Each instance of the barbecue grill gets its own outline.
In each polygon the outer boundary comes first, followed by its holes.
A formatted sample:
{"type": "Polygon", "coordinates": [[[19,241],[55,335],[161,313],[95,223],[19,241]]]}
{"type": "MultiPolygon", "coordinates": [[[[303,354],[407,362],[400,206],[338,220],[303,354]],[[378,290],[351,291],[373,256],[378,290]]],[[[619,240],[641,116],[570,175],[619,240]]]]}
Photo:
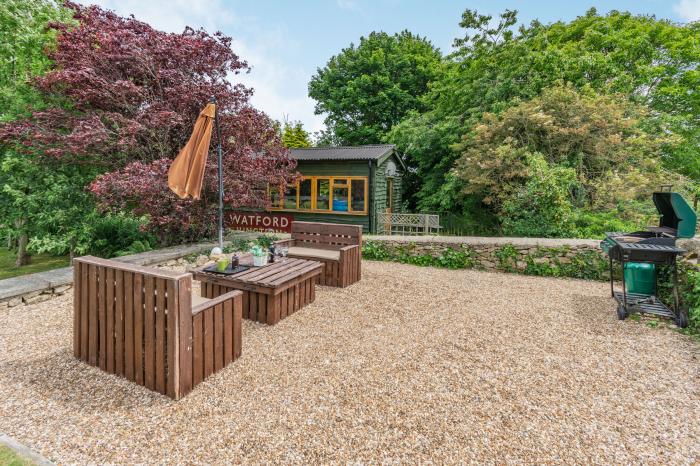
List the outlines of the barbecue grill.
{"type": "Polygon", "coordinates": [[[659,226],[629,233],[613,232],[606,233],[606,238],[601,244],[601,248],[609,255],[611,296],[618,302],[617,313],[619,319],[624,320],[631,312],[646,313],[674,319],[677,325],[682,328],[688,325],[687,310],[681,308],[679,301],[677,274],[677,257],[682,255],[687,251],[676,246],[676,239],[694,237],[697,219],[693,210],[678,193],[671,192],[671,186],[663,186],[659,192],[653,193],[653,201],[660,216],[659,226]],[[673,309],[667,306],[656,296],[657,282],[657,266],[668,266],[672,277],[673,309]],[[616,291],[614,284],[613,261],[620,262],[622,270],[621,289],[616,291]]]}

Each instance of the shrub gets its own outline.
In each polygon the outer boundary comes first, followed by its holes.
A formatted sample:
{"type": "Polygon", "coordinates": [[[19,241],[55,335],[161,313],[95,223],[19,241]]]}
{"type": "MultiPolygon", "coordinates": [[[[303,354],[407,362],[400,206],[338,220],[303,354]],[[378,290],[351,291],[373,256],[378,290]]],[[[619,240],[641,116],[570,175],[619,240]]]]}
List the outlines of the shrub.
{"type": "Polygon", "coordinates": [[[570,235],[572,228],[572,206],[570,200],[570,191],[576,184],[576,174],[573,169],[559,166],[550,166],[541,154],[534,154],[527,157],[530,176],[521,188],[516,190],[504,200],[501,211],[503,234],[516,236],[553,237],[562,237],[570,235]]]}
{"type": "Polygon", "coordinates": [[[92,226],[90,234],[91,238],[87,253],[98,256],[108,258],[148,251],[156,245],[156,240],[152,235],[143,231],[144,220],[131,217],[121,214],[97,217],[92,226]]]}
{"type": "Polygon", "coordinates": [[[391,255],[389,251],[385,245],[381,242],[369,241],[364,241],[362,248],[362,255],[364,259],[371,260],[385,261],[390,260],[391,255]]]}
{"type": "MultiPolygon", "coordinates": [[[[685,262],[678,262],[678,273],[679,295],[682,307],[688,310],[689,325],[685,331],[696,334],[700,333],[700,267],[685,262]]],[[[658,274],[658,288],[659,296],[664,303],[672,306],[674,301],[672,293],[672,276],[669,269],[665,267],[660,267],[658,274]]]]}

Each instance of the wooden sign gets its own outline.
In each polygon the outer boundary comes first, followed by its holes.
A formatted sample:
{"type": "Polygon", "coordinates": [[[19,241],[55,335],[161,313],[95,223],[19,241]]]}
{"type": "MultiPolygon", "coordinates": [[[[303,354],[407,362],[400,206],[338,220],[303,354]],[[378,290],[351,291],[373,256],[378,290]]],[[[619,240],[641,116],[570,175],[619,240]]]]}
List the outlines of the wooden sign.
{"type": "Polygon", "coordinates": [[[261,231],[265,232],[269,231],[291,233],[292,227],[293,216],[288,214],[265,212],[241,211],[230,211],[226,213],[226,227],[234,230],[257,231],[261,231]]]}

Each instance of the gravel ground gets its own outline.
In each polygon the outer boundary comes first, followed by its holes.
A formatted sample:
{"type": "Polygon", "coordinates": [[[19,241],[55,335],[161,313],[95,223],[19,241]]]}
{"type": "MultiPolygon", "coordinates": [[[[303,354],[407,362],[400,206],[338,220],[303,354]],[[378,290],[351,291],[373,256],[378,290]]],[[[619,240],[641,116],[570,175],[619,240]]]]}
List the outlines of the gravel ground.
{"type": "Polygon", "coordinates": [[[700,351],[696,342],[669,329],[617,321],[606,284],[469,271],[451,271],[388,263],[364,262],[363,281],[345,289],[319,288],[316,302],[273,327],[244,322],[243,357],[177,402],[73,360],[71,353],[71,294],[33,306],[21,306],[0,312],[0,430],[58,463],[379,463],[416,462],[668,464],[700,463],[700,351]]]}

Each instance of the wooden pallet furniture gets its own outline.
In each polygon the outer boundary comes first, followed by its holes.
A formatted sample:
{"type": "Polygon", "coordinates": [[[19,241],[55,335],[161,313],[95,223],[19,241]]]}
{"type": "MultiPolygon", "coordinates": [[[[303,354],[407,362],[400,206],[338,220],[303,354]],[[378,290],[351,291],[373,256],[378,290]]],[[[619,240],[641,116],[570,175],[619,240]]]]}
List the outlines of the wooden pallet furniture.
{"type": "Polygon", "coordinates": [[[345,287],[361,280],[361,262],[362,226],[356,225],[304,222],[293,221],[291,239],[277,241],[275,246],[289,247],[288,257],[292,257],[313,260],[324,263],[325,269],[319,281],[320,285],[339,287],[345,287]]]}
{"type": "Polygon", "coordinates": [[[243,294],[237,290],[222,294],[215,299],[207,300],[192,295],[192,274],[153,269],[90,256],[74,259],[74,301],[73,348],[75,357],[112,374],[116,374],[174,399],[179,399],[210,375],[222,369],[241,355],[242,331],[241,323],[243,294]]]}
{"type": "MultiPolygon", "coordinates": [[[[324,268],[321,262],[291,258],[287,258],[266,266],[256,267],[234,275],[222,275],[198,269],[194,272],[194,279],[201,281],[201,295],[206,298],[214,298],[232,290],[239,290],[243,291],[242,306],[243,318],[273,325],[315,300],[315,285],[324,268]]],[[[253,260],[245,255],[241,260],[242,265],[253,260]]]]}

